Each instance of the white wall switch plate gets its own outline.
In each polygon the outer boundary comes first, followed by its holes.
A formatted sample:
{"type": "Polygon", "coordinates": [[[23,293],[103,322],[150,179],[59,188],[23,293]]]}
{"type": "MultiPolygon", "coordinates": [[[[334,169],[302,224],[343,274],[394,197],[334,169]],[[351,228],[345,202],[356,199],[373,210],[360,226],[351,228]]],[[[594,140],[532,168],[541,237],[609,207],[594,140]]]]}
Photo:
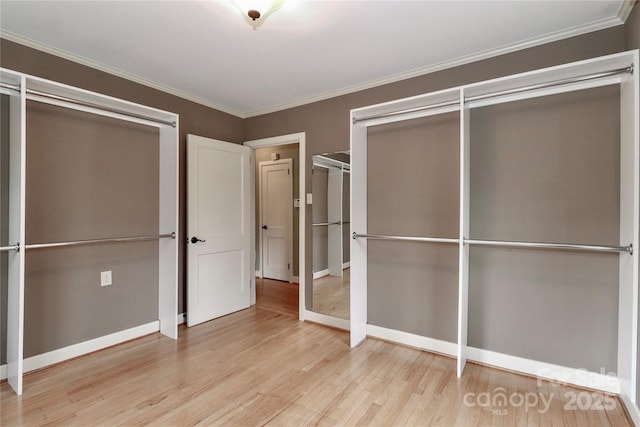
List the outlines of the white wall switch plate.
{"type": "Polygon", "coordinates": [[[300,199],[294,199],[294,207],[299,208],[300,206],[300,199]]]}
{"type": "Polygon", "coordinates": [[[306,196],[306,203],[309,205],[313,204],[312,203],[312,193],[307,193],[306,196]]]}
{"type": "Polygon", "coordinates": [[[101,272],[101,286],[107,286],[112,285],[112,272],[110,269],[109,271],[105,271],[101,272]]]}

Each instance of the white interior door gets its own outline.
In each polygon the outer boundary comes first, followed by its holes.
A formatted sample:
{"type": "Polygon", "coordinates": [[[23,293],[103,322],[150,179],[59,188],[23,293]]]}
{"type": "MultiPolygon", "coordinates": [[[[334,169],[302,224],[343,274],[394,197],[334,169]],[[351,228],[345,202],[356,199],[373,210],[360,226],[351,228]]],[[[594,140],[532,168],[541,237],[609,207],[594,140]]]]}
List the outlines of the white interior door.
{"type": "Polygon", "coordinates": [[[251,149],[243,146],[192,135],[187,135],[188,174],[188,215],[187,234],[188,238],[187,325],[191,326],[249,307],[251,300],[251,285],[253,268],[251,264],[253,220],[251,206],[251,149]]]}
{"type": "Polygon", "coordinates": [[[261,253],[263,277],[279,280],[290,281],[292,254],[292,235],[293,221],[292,217],[293,203],[293,175],[291,158],[277,161],[260,162],[260,204],[262,243],[261,253]]]}

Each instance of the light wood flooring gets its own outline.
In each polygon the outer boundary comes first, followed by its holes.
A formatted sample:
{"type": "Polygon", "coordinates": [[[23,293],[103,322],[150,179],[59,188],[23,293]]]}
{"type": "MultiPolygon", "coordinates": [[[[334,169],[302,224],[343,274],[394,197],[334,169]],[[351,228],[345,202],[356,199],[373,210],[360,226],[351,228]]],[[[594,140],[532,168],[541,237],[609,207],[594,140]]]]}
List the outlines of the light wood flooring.
{"type": "Polygon", "coordinates": [[[299,317],[298,283],[291,283],[269,279],[256,278],[256,305],[260,308],[284,314],[288,314],[297,318],[299,317]]]}
{"type": "Polygon", "coordinates": [[[5,382],[0,385],[0,424],[4,427],[23,425],[124,426],[136,425],[180,426],[201,425],[244,426],[366,425],[385,426],[467,426],[520,425],[543,426],[631,426],[617,398],[606,401],[612,408],[608,410],[563,409],[576,393],[588,393],[591,401],[605,402],[601,394],[542,382],[538,385],[535,379],[469,363],[461,380],[456,378],[454,359],[369,338],[356,349],[350,350],[348,333],[297,320],[297,291],[295,295],[296,315],[289,309],[277,310],[273,303],[287,293],[291,299],[293,285],[276,282],[271,286],[263,286],[256,306],[192,328],[180,327],[178,341],[155,334],[25,375],[24,395],[16,396],[5,382]],[[504,392],[516,404],[487,406],[481,392],[492,399],[504,392]],[[519,396],[530,400],[531,407],[519,403],[519,396]]]}
{"type": "Polygon", "coordinates": [[[313,280],[313,311],[344,319],[349,319],[350,307],[350,268],[343,270],[343,277],[331,276],[326,276],[313,280]]]}

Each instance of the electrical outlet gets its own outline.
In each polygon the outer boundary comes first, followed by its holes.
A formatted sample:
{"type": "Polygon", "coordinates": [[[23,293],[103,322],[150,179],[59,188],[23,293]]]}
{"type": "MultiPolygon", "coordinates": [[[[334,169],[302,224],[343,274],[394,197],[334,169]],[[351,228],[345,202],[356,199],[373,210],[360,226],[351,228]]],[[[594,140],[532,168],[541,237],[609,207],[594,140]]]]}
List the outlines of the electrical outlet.
{"type": "Polygon", "coordinates": [[[101,272],[101,286],[107,286],[112,285],[112,272],[110,269],[109,271],[105,271],[101,272]]]}

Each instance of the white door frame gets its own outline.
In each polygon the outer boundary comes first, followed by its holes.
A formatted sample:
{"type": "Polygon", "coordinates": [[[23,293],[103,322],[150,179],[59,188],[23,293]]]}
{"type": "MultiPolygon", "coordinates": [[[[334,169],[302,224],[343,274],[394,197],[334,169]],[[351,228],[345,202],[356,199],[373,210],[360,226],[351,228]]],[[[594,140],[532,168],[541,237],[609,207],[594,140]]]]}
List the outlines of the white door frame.
{"type": "MultiPolygon", "coordinates": [[[[305,317],[306,266],[305,253],[306,199],[305,193],[306,187],[306,132],[291,134],[254,140],[244,142],[243,145],[247,146],[253,149],[253,157],[255,165],[255,149],[290,144],[299,144],[299,192],[298,197],[301,201],[301,205],[299,209],[299,312],[299,320],[304,321],[305,317]]],[[[254,275],[252,290],[252,304],[255,304],[255,277],[254,275]]],[[[252,262],[255,267],[255,250],[252,262]]],[[[255,176],[252,182],[255,187],[255,176]]],[[[255,215],[255,205],[252,211],[255,215]]],[[[255,167],[251,169],[255,174],[255,167]]],[[[255,197],[252,199],[255,204],[255,197]]]]}
{"type": "MultiPolygon", "coordinates": [[[[262,200],[264,187],[263,189],[262,167],[271,165],[288,164],[293,173],[293,159],[289,158],[288,159],[272,160],[259,162],[258,167],[259,175],[258,179],[259,183],[258,193],[259,207],[259,218],[256,218],[254,229],[256,227],[261,227],[263,215],[263,205],[262,200]]],[[[293,214],[290,212],[287,219],[288,221],[287,228],[288,226],[287,252],[288,252],[287,261],[289,263],[290,267],[287,280],[291,283],[293,282],[293,214]]],[[[258,243],[260,250],[260,273],[259,277],[264,277],[264,264],[263,234],[260,230],[258,243]]],[[[290,200],[290,209],[293,209],[293,200],[290,200]]]]}

